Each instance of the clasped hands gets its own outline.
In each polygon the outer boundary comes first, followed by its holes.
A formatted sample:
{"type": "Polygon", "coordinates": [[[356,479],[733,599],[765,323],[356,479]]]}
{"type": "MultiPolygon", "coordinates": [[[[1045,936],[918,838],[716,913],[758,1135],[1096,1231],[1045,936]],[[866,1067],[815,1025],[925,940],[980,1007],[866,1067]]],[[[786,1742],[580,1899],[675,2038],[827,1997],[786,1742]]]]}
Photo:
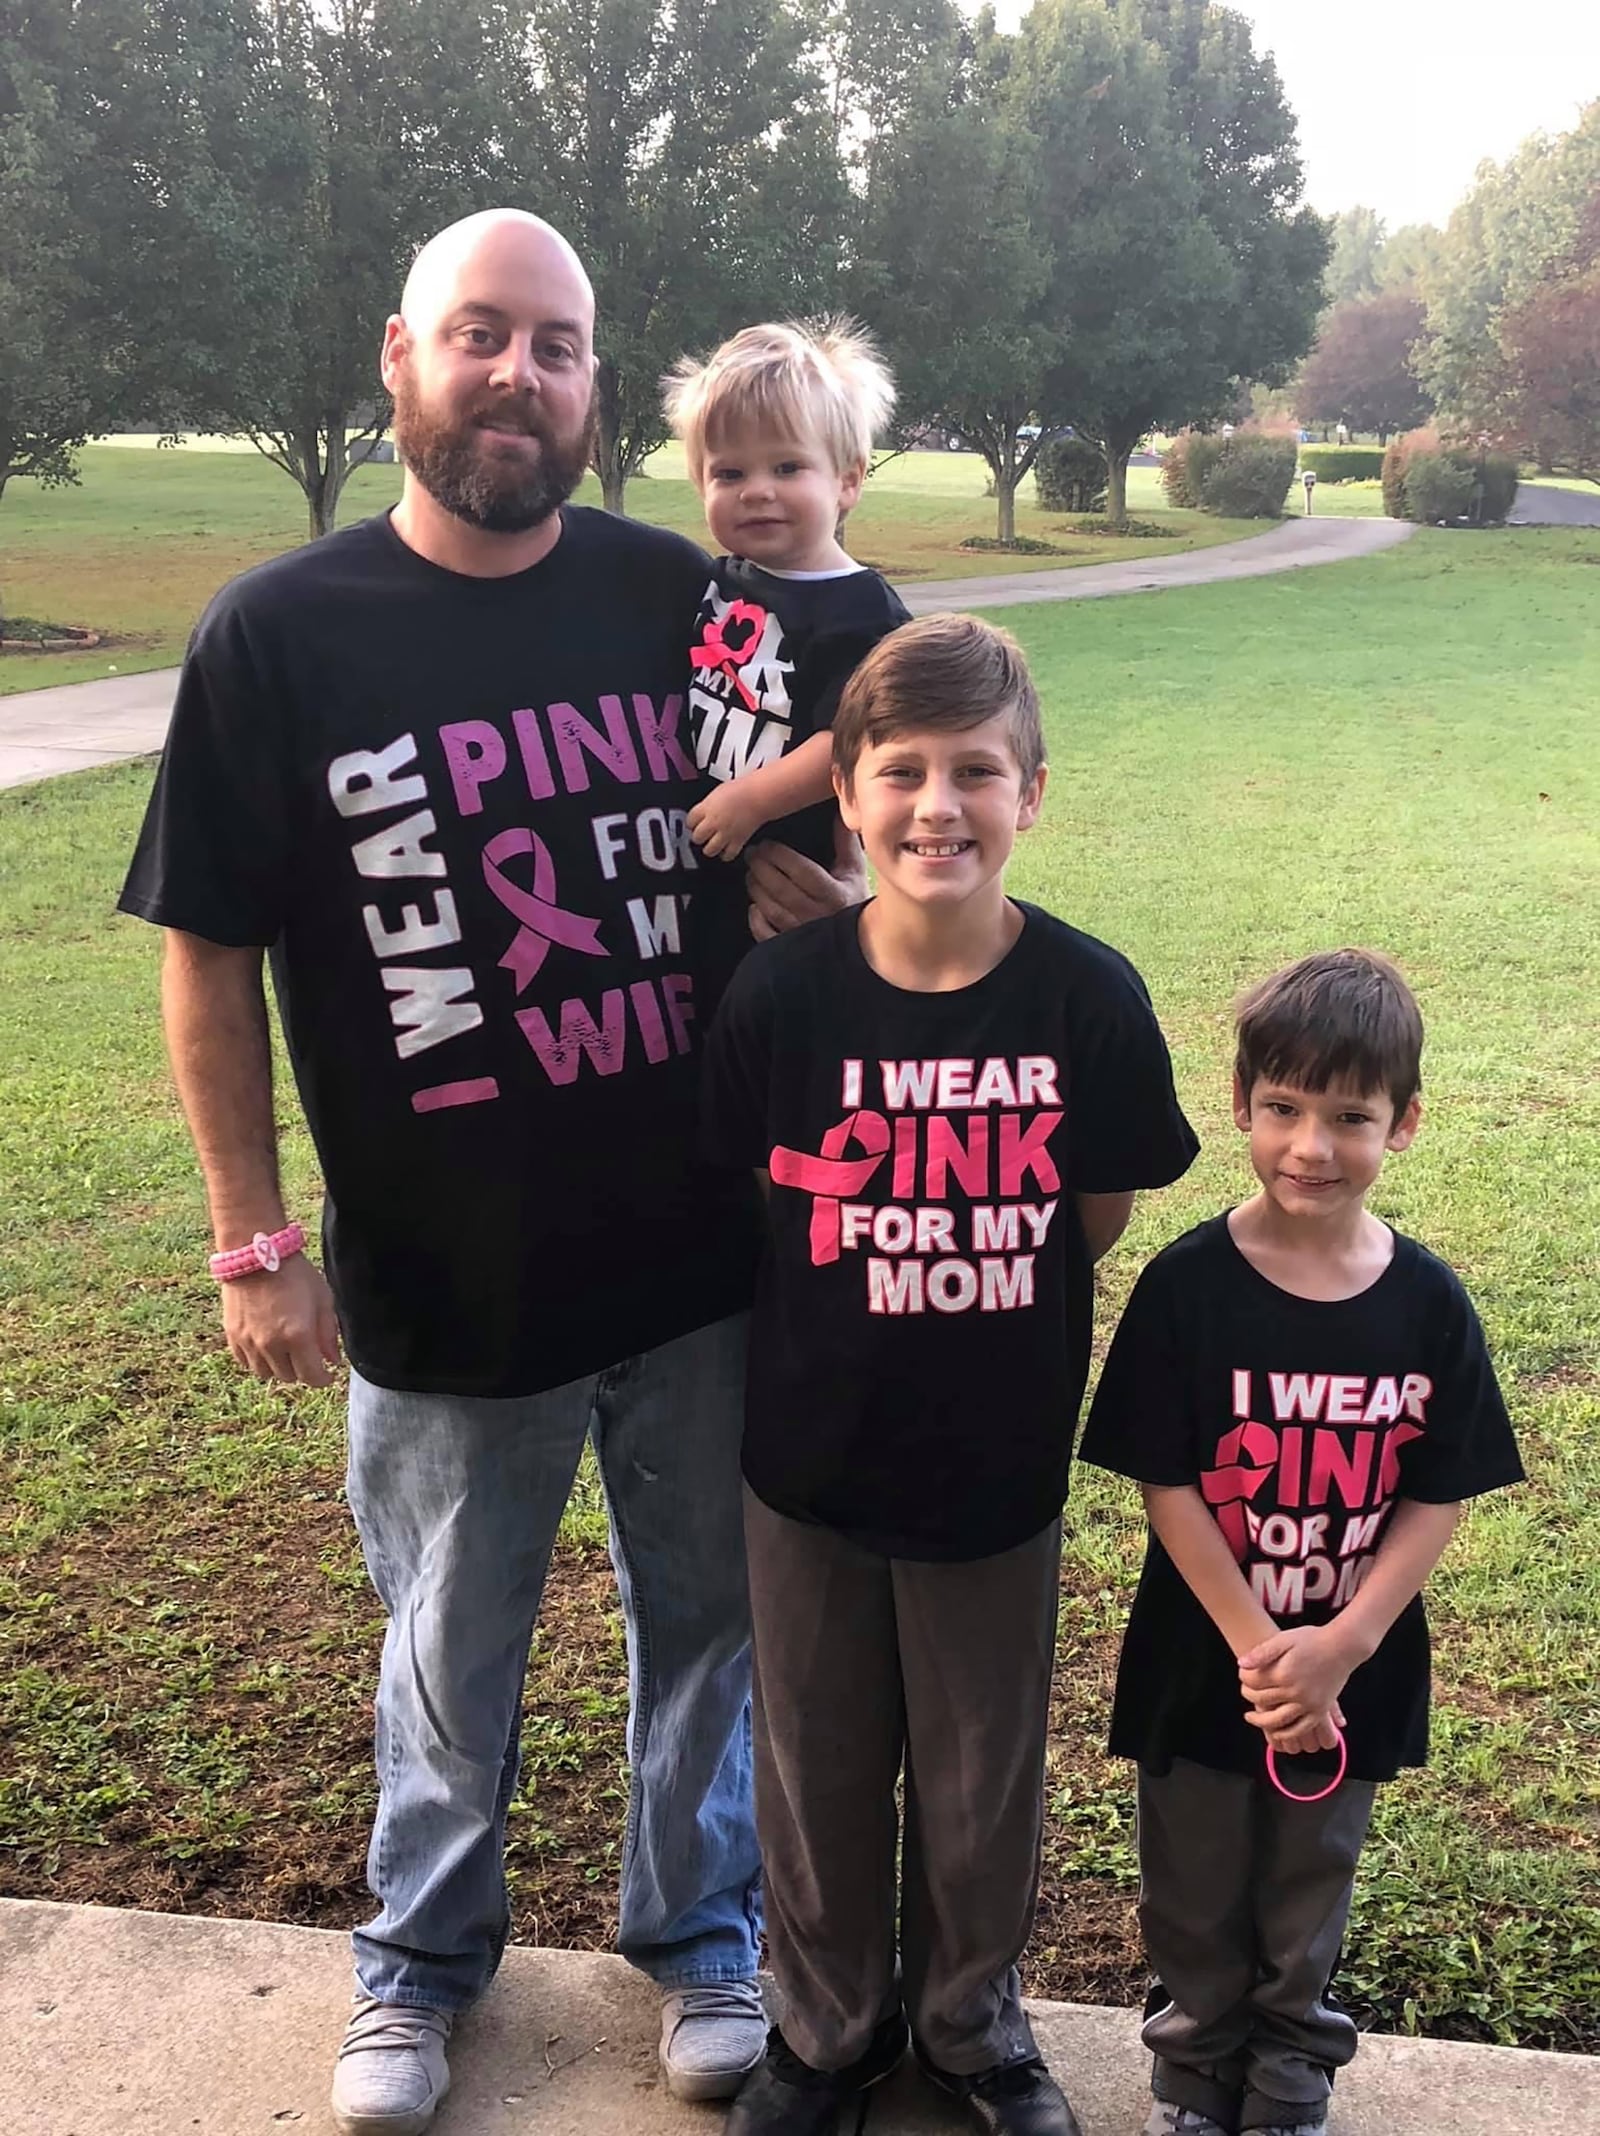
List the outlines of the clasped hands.
{"type": "Polygon", "coordinates": [[[1280,1755],[1335,1748],[1345,1719],[1338,1699],[1358,1660],[1336,1619],[1330,1624],[1281,1630],[1238,1658],[1239,1678],[1249,1724],[1261,1730],[1272,1749],[1280,1755]]]}

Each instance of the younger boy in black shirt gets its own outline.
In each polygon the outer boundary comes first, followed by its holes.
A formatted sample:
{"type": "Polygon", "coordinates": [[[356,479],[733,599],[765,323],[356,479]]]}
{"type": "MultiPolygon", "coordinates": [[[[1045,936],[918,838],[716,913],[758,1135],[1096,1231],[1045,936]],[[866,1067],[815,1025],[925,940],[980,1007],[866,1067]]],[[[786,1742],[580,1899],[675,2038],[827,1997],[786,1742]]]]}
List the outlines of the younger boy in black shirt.
{"type": "Polygon", "coordinates": [[[756,1663],[756,1788],[771,1959],[784,2020],[731,2112],[728,2136],[825,2136],[843,2105],[895,2067],[911,2037],[924,2067],[990,2136],[1077,2136],[1071,2109],[1043,2066],[1020,2000],[1017,1961],[1030,1931],[1037,1883],[1062,1502],[1089,1351],[1093,1262],[1124,1228],[1136,1189],[1166,1185],[1188,1167],[1197,1144],[1175,1101],[1166,1046],[1137,973],[1117,952],[1004,893],[1003,870],[1017,832],[1036,820],[1046,779],[1037,698],[1013,641],[972,617],[938,615],[908,624],[872,648],[846,688],[833,728],[836,791],[878,877],[873,901],[756,948],[737,972],[709,1040],[704,1113],[710,1155],[765,1175],[771,1230],[752,1327],[743,1462],[756,1663]],[[895,1785],[903,1762],[906,1805],[897,1970],[895,1785]]]}
{"type": "Polygon", "coordinates": [[[1261,983],[1240,1005],[1233,1107],[1261,1187],[1251,1201],[1188,1232],[1142,1273],[1111,1347],[1080,1452],[1142,1484],[1152,1534],[1119,1665],[1110,1747],[1138,1761],[1141,1924],[1157,1981],[1143,2034],[1155,2057],[1149,2136],[1309,2136],[1325,2124],[1333,2075],[1356,2051],[1355,2025],[1328,1997],[1376,1784],[1426,1760],[1430,1652],[1420,1589],[1451,1536],[1463,1499],[1519,1480],[1523,1472],[1477,1318],[1460,1282],[1442,1262],[1364,1208],[1387,1151],[1405,1150],[1418,1128],[1422,1024],[1413,998],[1392,963],[1364,951],[1344,950],[1307,958],[1261,983]]]}

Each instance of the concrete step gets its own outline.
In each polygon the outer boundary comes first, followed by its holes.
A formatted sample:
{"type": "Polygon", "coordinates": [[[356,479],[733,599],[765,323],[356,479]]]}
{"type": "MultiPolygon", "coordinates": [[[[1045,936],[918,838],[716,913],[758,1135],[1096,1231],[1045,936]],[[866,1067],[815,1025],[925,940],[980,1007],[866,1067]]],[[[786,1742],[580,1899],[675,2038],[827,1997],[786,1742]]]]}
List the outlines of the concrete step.
{"type": "MultiPolygon", "coordinates": [[[[0,1900],[0,2102],[7,2136],[326,2136],[329,2076],[350,1993],[348,1941],[341,1935],[268,1924],[0,1900]]],[[[435,2124],[443,2136],[717,2136],[721,2110],[673,2103],[659,2082],[655,1991],[617,1958],[513,1947],[490,1996],[459,2027],[450,2057],[455,2085],[435,2124]]],[[[1339,2086],[1333,2136],[1517,2136],[1536,2130],[1600,2136],[1600,2065],[1586,2058],[1373,2036],[1339,2086]]],[[[1046,2053],[1073,2100],[1086,2136],[1135,2136],[1148,2112],[1147,2071],[1134,2012],[1045,2003],[1030,2005],[1046,2053]]],[[[875,2098],[866,2136],[935,2136],[964,2124],[907,2069],[875,2098]]]]}

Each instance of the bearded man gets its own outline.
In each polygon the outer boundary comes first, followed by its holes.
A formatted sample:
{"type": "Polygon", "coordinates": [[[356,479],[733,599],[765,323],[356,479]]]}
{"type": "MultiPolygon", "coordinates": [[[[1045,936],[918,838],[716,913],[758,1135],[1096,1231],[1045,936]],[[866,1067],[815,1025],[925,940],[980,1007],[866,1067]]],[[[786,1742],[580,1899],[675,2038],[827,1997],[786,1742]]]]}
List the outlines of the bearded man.
{"type": "MultiPolygon", "coordinates": [[[[747,1621],[738,1476],[744,1325],[758,1235],[741,1186],[701,1170],[693,1154],[697,1040],[715,1003],[694,954],[695,907],[735,871],[698,866],[684,821],[700,790],[681,712],[687,647],[708,564],[677,536],[567,504],[588,462],[594,371],[592,291],[567,242],[532,215],[496,210],[447,229],[418,255],[382,349],[405,485],[396,509],[250,571],[219,594],[195,634],[123,907],[167,929],[162,1008],[176,1079],[206,1177],[228,1346],[257,1378],[325,1385],[343,1343],[350,1361],[348,1497],[388,1620],[377,1705],[379,1803],[367,1870],[380,1911],[355,1937],[356,2005],[335,2070],[334,2116],[349,2136],[415,2136],[445,2093],[451,2023],[490,1983],[509,1931],[503,1828],[516,1783],[523,1677],[550,1552],[586,1436],[604,1482],[629,1650],[631,1795],[622,1852],[619,1948],[664,1990],[662,2062],[680,2097],[730,2095],[762,2053],[757,1854],[751,1815],[747,1621]],[[295,1078],[326,1181],[323,1282],[280,1195],[262,966],[268,951],[295,1078]]],[[[860,891],[772,847],[751,865],[752,930],[767,934],[860,891]]]]}

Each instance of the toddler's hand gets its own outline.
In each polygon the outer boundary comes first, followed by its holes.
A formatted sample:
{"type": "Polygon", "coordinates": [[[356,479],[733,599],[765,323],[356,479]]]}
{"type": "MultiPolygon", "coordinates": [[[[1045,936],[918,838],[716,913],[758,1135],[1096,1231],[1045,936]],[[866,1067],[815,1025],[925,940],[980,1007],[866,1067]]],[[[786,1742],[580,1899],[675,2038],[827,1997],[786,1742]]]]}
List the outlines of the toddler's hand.
{"type": "Polygon", "coordinates": [[[709,857],[730,861],[735,860],[760,827],[763,819],[741,794],[739,781],[733,780],[719,785],[689,812],[687,823],[691,838],[709,857]]]}

